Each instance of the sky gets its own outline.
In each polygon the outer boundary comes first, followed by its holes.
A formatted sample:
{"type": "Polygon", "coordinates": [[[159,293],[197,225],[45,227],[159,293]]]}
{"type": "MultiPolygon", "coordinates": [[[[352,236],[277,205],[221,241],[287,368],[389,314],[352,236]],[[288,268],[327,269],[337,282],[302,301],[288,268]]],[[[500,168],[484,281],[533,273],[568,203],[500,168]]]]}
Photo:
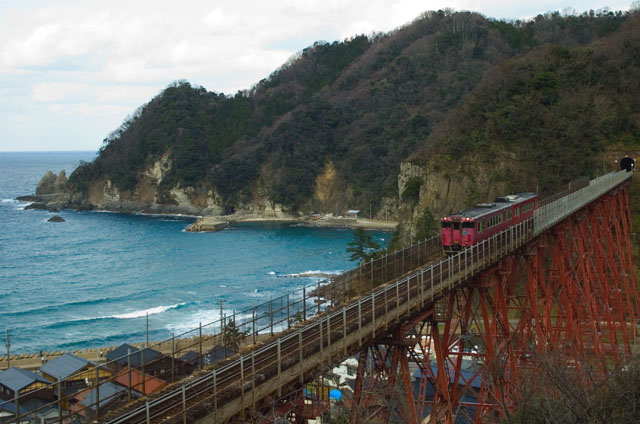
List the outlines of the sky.
{"type": "Polygon", "coordinates": [[[212,91],[230,94],[247,89],[270,74],[298,52],[318,41],[341,41],[356,35],[390,31],[412,21],[425,11],[445,8],[474,11],[488,17],[502,19],[528,19],[549,11],[583,11],[608,7],[612,10],[628,10],[632,0],[541,0],[481,0],[187,0],[181,1],[149,0],[0,0],[0,151],[97,151],[103,139],[140,106],[147,102],[174,81],[183,79],[212,91]]]}

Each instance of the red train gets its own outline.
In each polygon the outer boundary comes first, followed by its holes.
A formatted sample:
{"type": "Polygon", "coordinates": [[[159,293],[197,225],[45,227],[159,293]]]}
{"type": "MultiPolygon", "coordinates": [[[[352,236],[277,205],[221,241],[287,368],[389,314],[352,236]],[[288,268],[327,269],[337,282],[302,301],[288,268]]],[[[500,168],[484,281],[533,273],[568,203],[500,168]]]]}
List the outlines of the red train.
{"type": "Polygon", "coordinates": [[[443,248],[446,253],[453,253],[478,243],[511,226],[533,217],[533,211],[540,206],[539,196],[535,193],[528,192],[515,195],[509,195],[496,198],[494,203],[485,203],[479,204],[472,208],[441,218],[441,240],[443,248]]]}

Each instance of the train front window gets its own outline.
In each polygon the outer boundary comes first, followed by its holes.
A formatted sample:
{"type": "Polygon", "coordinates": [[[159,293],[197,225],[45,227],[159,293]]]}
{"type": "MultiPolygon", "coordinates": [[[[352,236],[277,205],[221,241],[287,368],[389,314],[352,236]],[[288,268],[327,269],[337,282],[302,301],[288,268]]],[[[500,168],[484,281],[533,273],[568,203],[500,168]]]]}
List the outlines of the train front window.
{"type": "Polygon", "coordinates": [[[472,222],[463,222],[462,224],[462,228],[474,228],[474,223],[472,222]]]}
{"type": "Polygon", "coordinates": [[[451,222],[447,221],[443,221],[442,224],[442,228],[451,228],[451,222]]]}
{"type": "Polygon", "coordinates": [[[453,229],[455,230],[459,230],[460,228],[460,223],[458,222],[454,222],[453,225],[453,229]]]}

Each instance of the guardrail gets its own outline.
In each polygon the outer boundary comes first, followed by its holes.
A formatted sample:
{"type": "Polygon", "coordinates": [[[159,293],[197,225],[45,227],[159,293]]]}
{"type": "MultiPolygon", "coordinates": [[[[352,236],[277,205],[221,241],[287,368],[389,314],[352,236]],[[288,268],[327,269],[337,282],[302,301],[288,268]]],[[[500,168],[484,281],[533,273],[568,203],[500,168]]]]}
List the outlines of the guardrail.
{"type": "Polygon", "coordinates": [[[356,296],[369,291],[381,283],[395,279],[431,261],[434,256],[442,255],[438,237],[433,237],[403,249],[363,263],[356,268],[327,280],[317,282],[255,306],[224,315],[218,320],[200,325],[193,329],[166,340],[142,346],[139,351],[134,347],[123,355],[96,366],[91,366],[61,380],[46,384],[41,382],[38,389],[21,394],[10,400],[0,400],[0,409],[12,409],[16,417],[13,422],[38,415],[49,414],[48,420],[55,420],[51,412],[52,407],[58,409],[57,423],[71,419],[91,420],[104,415],[106,408],[103,403],[117,402],[122,393],[106,394],[111,392],[104,387],[115,379],[104,374],[126,371],[128,385],[125,395],[128,400],[145,393],[152,383],[146,380],[156,377],[169,382],[173,382],[221,358],[213,357],[209,352],[212,347],[219,346],[218,353],[222,353],[223,358],[244,344],[253,344],[266,337],[288,329],[356,296]],[[76,398],[77,394],[67,394],[66,386],[80,384],[87,380],[87,396],[100,401],[87,401],[82,407],[76,398]],[[28,399],[38,397],[51,400],[33,408],[28,399]],[[144,357],[151,358],[154,349],[171,353],[145,362],[144,357]],[[187,353],[192,353],[188,359],[180,359],[187,353]],[[136,379],[135,372],[141,372],[142,376],[136,379]],[[75,403],[76,407],[70,411],[70,403],[75,403]]]}
{"type": "MultiPolygon", "coordinates": [[[[409,271],[425,264],[440,252],[439,236],[369,262],[330,281],[316,284],[224,318],[150,347],[171,346],[171,367],[155,375],[170,382],[187,373],[185,363],[179,362],[179,354],[191,350],[196,352],[196,360],[187,362],[197,369],[203,367],[204,347],[209,343],[227,344],[230,329],[254,343],[261,337],[283,331],[287,333],[282,337],[218,367],[187,378],[183,383],[154,399],[141,404],[135,402],[112,423],[149,422],[161,418],[184,420],[191,415],[198,415],[206,401],[217,415],[230,417],[247,407],[254,407],[257,399],[271,392],[281,390],[283,384],[293,381],[305,381],[319,364],[345,357],[379,335],[381,330],[411,314],[414,308],[421,308],[460,284],[582,207],[631,177],[631,173],[622,171],[598,178],[579,188],[570,186],[563,197],[544,202],[531,219],[521,223],[481,243],[416,272],[409,271]],[[350,296],[361,295],[358,300],[345,306],[350,296]],[[379,284],[394,279],[398,281],[376,288],[379,284]],[[242,399],[238,402],[228,402],[234,399],[242,399]]],[[[96,376],[92,386],[94,399],[101,399],[71,413],[59,408],[58,422],[74,418],[89,420],[102,417],[107,409],[103,406],[106,389],[100,390],[109,379],[101,379],[99,368],[95,368],[96,376]]],[[[39,389],[58,393],[51,402],[21,415],[46,412],[51,406],[68,404],[73,398],[64,394],[64,380],[39,389]]],[[[131,354],[122,357],[128,365],[129,390],[127,400],[131,399],[132,390],[145,392],[145,383],[131,384],[131,354]]],[[[20,422],[20,396],[15,399],[17,418],[12,422],[20,422]]],[[[145,369],[143,365],[141,381],[145,382],[145,369]]],[[[113,365],[114,360],[101,367],[113,365]]]]}
{"type": "Polygon", "coordinates": [[[297,381],[302,384],[322,364],[330,365],[372,341],[381,332],[422,309],[428,301],[432,303],[445,293],[457,287],[510,252],[514,251],[538,235],[631,177],[631,173],[624,171],[594,179],[589,185],[544,205],[532,218],[438,263],[408,275],[393,283],[386,284],[348,305],[333,309],[315,320],[291,331],[279,338],[218,368],[204,373],[154,400],[135,405],[110,422],[114,424],[186,421],[204,414],[212,414],[215,419],[227,419],[251,407],[255,408],[256,400],[277,391],[279,396],[283,385],[297,381]]]}

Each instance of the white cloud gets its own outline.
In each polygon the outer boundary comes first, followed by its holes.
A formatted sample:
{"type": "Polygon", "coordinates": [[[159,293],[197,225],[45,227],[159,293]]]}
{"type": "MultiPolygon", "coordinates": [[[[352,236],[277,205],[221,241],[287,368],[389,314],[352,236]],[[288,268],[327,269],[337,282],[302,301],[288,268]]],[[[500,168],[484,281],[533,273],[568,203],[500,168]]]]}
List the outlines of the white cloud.
{"type": "MultiPolygon", "coordinates": [[[[246,0],[233,0],[176,2],[167,0],[144,1],[114,0],[59,0],[53,3],[42,0],[23,0],[19,2],[0,2],[0,151],[11,147],[11,141],[5,139],[19,133],[28,142],[29,128],[12,126],[19,114],[27,123],[33,114],[43,126],[59,129],[62,122],[78,125],[71,115],[92,116],[91,125],[81,125],[82,130],[48,134],[64,148],[66,143],[78,144],[82,138],[93,145],[129,113],[147,101],[173,80],[185,79],[214,91],[230,94],[249,87],[279,67],[296,52],[318,40],[340,40],[359,34],[391,30],[411,21],[425,11],[449,7],[459,10],[474,10],[489,16],[520,18],[572,6],[580,12],[592,8],[597,9],[596,0],[582,0],[568,4],[550,0],[534,3],[519,0],[506,4],[500,0],[323,0],[273,0],[269,2],[246,0]],[[57,121],[62,116],[69,118],[57,121]]],[[[610,4],[612,9],[627,8],[628,4],[610,4]]]]}

